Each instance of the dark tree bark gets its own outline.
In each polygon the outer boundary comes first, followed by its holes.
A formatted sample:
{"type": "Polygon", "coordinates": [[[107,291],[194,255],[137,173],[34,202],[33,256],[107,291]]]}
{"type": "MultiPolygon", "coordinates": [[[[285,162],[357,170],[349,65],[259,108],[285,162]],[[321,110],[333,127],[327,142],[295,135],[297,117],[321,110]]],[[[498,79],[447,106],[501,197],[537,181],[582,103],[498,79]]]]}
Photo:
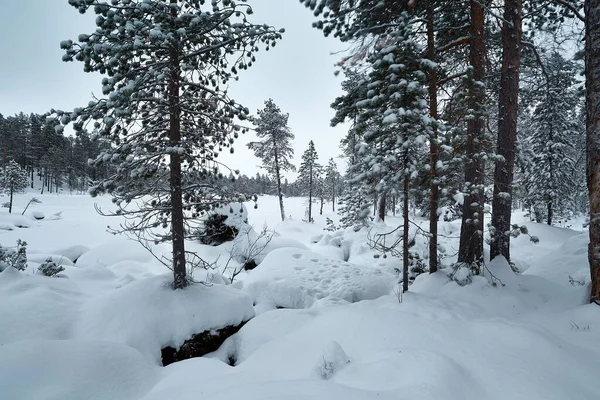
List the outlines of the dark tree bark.
{"type": "MultiPolygon", "coordinates": [[[[171,152],[170,157],[171,224],[171,229],[173,253],[173,270],[174,276],[173,289],[181,289],[187,286],[186,260],[184,238],[184,222],[181,175],[181,155],[177,152],[171,152]]],[[[179,52],[175,44],[169,49],[170,65],[170,74],[168,88],[169,116],[169,142],[170,146],[175,147],[179,146],[181,138],[180,119],[181,110],[180,109],[179,88],[180,70],[179,52]]],[[[178,0],[171,0],[171,3],[176,3],[178,0]]]]}
{"type": "Polygon", "coordinates": [[[480,2],[476,0],[471,0],[470,5],[470,15],[471,19],[469,48],[472,73],[469,89],[468,103],[470,110],[475,110],[476,117],[469,119],[467,127],[465,181],[469,185],[463,201],[463,210],[458,257],[458,262],[471,265],[477,274],[483,261],[483,217],[484,195],[483,191],[484,177],[484,170],[483,161],[480,155],[484,131],[484,127],[481,108],[485,101],[485,93],[482,87],[485,73],[484,10],[480,2]]]}
{"type": "MultiPolygon", "coordinates": [[[[403,262],[403,292],[408,292],[409,274],[408,276],[409,268],[409,177],[406,173],[404,177],[403,188],[403,262]]],[[[407,170],[408,166],[408,154],[406,150],[404,153],[404,169],[407,170]]]]}
{"type": "MultiPolygon", "coordinates": [[[[430,235],[429,242],[429,270],[431,274],[438,271],[438,215],[437,211],[439,206],[439,190],[437,166],[438,156],[437,129],[434,127],[430,141],[430,194],[429,231],[430,235]]],[[[431,0],[427,4],[427,39],[428,57],[431,61],[435,61],[436,56],[435,47],[434,19],[434,8],[431,0]]],[[[438,116],[437,83],[437,73],[434,67],[429,74],[429,82],[428,87],[430,107],[430,114],[433,119],[437,120],[438,116]]]]}
{"type": "Polygon", "coordinates": [[[587,181],[590,204],[590,218],[589,231],[590,241],[588,251],[592,288],[590,301],[600,305],[600,0],[585,0],[585,21],[586,31],[585,35],[586,91],[586,128],[587,150],[587,181]]]}
{"type": "Polygon", "coordinates": [[[336,192],[337,181],[336,179],[333,183],[332,190],[332,211],[335,212],[335,208],[336,192]]]}
{"type": "Polygon", "coordinates": [[[320,196],[320,211],[319,215],[322,215],[323,214],[324,198],[323,196],[320,196]]]}
{"type": "Polygon", "coordinates": [[[386,211],[386,197],[387,197],[385,193],[381,193],[379,196],[377,204],[377,217],[379,221],[383,222],[385,221],[386,211]]]}
{"type": "Polygon", "coordinates": [[[312,166],[310,166],[309,171],[310,176],[309,177],[309,195],[308,216],[308,223],[312,222],[312,201],[313,181],[313,170],[312,166]]]}
{"type": "Polygon", "coordinates": [[[494,177],[494,195],[492,205],[492,212],[491,225],[495,228],[490,249],[490,259],[502,255],[510,262],[510,235],[506,234],[511,228],[512,194],[512,187],[516,149],[516,141],[518,109],[520,61],[522,22],[522,0],[505,0],[502,30],[502,43],[503,49],[499,99],[499,109],[497,154],[503,158],[496,161],[494,177]]]}
{"type": "Polygon", "coordinates": [[[9,208],[9,213],[12,213],[13,199],[13,189],[11,185],[10,189],[10,193],[9,208]]]}

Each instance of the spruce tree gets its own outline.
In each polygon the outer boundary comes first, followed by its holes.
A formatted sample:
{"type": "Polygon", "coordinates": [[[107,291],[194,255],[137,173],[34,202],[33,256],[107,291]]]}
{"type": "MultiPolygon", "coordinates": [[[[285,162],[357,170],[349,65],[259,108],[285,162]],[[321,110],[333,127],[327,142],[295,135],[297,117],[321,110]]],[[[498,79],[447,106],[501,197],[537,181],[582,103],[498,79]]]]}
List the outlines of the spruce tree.
{"type": "Polygon", "coordinates": [[[554,218],[568,216],[575,208],[576,192],[576,153],[575,146],[579,136],[577,120],[580,101],[577,92],[575,77],[576,73],[574,64],[556,52],[552,52],[545,62],[545,82],[531,93],[532,110],[529,119],[531,123],[527,128],[528,136],[524,138],[525,144],[531,158],[526,162],[523,182],[526,192],[524,199],[526,205],[543,214],[548,225],[552,225],[554,218]]]}
{"type": "Polygon", "coordinates": [[[290,161],[293,156],[294,151],[291,143],[295,138],[287,124],[289,115],[282,112],[272,99],[265,102],[265,108],[258,111],[258,117],[254,122],[256,126],[256,134],[260,141],[248,143],[248,147],[254,151],[255,156],[261,159],[264,167],[275,180],[279,202],[281,218],[284,222],[285,216],[282,188],[282,171],[294,171],[295,167],[290,161]]]}
{"type": "Polygon", "coordinates": [[[70,112],[54,111],[60,123],[57,127],[73,122],[76,133],[90,128],[96,137],[104,138],[112,144],[93,161],[95,168],[108,164],[114,166],[114,172],[91,187],[91,195],[110,193],[117,208],[116,214],[127,217],[128,221],[119,231],[129,232],[141,239],[171,242],[173,259],[169,266],[174,272],[174,289],[187,286],[185,238],[193,233],[189,218],[196,219],[226,195],[219,192],[223,166],[217,159],[219,152],[229,147],[243,129],[238,122],[248,119],[249,111],[227,95],[228,81],[237,78],[238,72],[252,65],[261,44],[268,50],[281,36],[280,32],[267,25],[250,23],[248,19],[253,10],[245,1],[215,0],[209,3],[195,0],[146,0],[142,2],[127,0],[100,1],[90,0],[68,0],[81,14],[92,10],[96,15],[97,28],[93,33],[80,35],[78,41],[66,40],[60,44],[65,51],[63,61],[82,61],[85,71],[102,73],[102,97],[70,112]]]}
{"type": "Polygon", "coordinates": [[[312,213],[312,200],[315,193],[316,185],[321,172],[321,167],[318,163],[318,155],[315,149],[314,141],[310,140],[308,148],[302,155],[302,161],[298,171],[299,175],[296,183],[303,189],[303,194],[308,195],[308,222],[313,222],[312,213]]]}

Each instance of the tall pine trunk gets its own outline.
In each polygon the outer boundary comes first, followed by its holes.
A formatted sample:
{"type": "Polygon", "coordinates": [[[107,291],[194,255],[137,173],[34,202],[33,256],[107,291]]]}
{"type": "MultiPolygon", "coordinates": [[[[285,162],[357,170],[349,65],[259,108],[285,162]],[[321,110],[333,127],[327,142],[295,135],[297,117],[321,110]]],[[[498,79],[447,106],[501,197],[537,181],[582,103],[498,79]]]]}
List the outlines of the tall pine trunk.
{"type": "Polygon", "coordinates": [[[281,187],[281,180],[279,164],[277,149],[275,148],[274,156],[275,168],[275,174],[276,178],[277,190],[279,202],[281,217],[282,221],[286,220],[285,219],[285,214],[283,202],[283,197],[281,187]]]}
{"type": "Polygon", "coordinates": [[[313,169],[311,165],[309,168],[309,175],[310,173],[309,180],[309,196],[308,215],[308,223],[312,222],[312,200],[313,180],[313,169]]]}
{"type": "MultiPolygon", "coordinates": [[[[429,231],[430,235],[429,242],[429,270],[431,274],[438,271],[438,243],[438,215],[437,211],[439,206],[439,190],[437,166],[438,158],[437,130],[435,126],[432,131],[430,142],[430,194],[429,231]]],[[[427,6],[427,39],[428,57],[430,61],[435,62],[436,55],[435,48],[434,18],[434,11],[432,1],[430,0],[427,6]]],[[[436,121],[438,117],[437,82],[437,72],[433,67],[429,73],[429,82],[428,87],[430,107],[430,115],[436,121]]]]}
{"type": "Polygon", "coordinates": [[[585,20],[586,32],[585,36],[586,74],[586,129],[587,151],[587,182],[589,194],[590,212],[589,232],[590,240],[588,254],[592,287],[590,301],[600,305],[600,0],[585,0],[585,20]]]}
{"type": "Polygon", "coordinates": [[[505,0],[502,30],[502,43],[503,49],[499,99],[499,109],[497,154],[502,157],[496,160],[494,179],[494,195],[493,199],[491,224],[494,230],[490,248],[490,259],[502,255],[510,262],[510,235],[506,233],[511,230],[512,188],[516,147],[519,88],[520,59],[522,24],[522,0],[505,0]]]}
{"type": "Polygon", "coordinates": [[[12,213],[13,197],[13,193],[14,191],[12,185],[10,188],[10,192],[9,209],[9,213],[12,213]]]}
{"type": "MultiPolygon", "coordinates": [[[[174,151],[170,155],[170,177],[171,211],[171,226],[174,280],[173,285],[173,289],[181,289],[187,286],[186,260],[184,238],[184,222],[181,175],[181,157],[179,153],[174,151]]],[[[169,145],[172,147],[178,147],[181,143],[180,114],[181,114],[179,94],[180,87],[179,86],[180,72],[179,51],[176,45],[172,45],[169,50],[170,74],[168,88],[169,118],[169,145]]],[[[177,0],[171,0],[171,4],[176,4],[177,0]]]]}
{"type": "Polygon", "coordinates": [[[409,176],[407,172],[408,166],[408,153],[405,149],[404,156],[404,172],[405,170],[403,186],[403,241],[403,267],[402,271],[403,277],[403,292],[408,292],[409,268],[409,176]]]}
{"type": "Polygon", "coordinates": [[[463,210],[458,257],[458,262],[468,264],[478,273],[483,261],[483,219],[484,195],[483,191],[484,179],[484,165],[480,154],[482,147],[484,131],[482,108],[485,101],[485,93],[482,87],[485,69],[484,10],[479,0],[470,0],[470,16],[471,20],[470,33],[470,65],[472,69],[471,81],[469,85],[468,106],[477,115],[469,119],[467,127],[465,181],[468,185],[463,201],[463,210]]]}

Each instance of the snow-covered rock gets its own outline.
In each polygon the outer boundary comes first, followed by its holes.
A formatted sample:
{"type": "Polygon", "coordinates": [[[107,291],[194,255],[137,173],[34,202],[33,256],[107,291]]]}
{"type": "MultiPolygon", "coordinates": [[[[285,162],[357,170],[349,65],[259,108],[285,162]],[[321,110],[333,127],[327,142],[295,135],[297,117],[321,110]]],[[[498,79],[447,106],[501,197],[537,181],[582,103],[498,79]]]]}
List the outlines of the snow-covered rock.
{"type": "Polygon", "coordinates": [[[75,327],[75,338],[83,340],[102,340],[131,346],[160,364],[161,356],[161,349],[168,346],[177,348],[194,334],[230,326],[236,326],[254,316],[254,312],[251,299],[241,291],[230,286],[220,285],[207,286],[200,284],[193,284],[182,290],[171,289],[172,276],[168,274],[135,281],[120,288],[100,296],[86,303],[82,311],[82,315],[75,327]]]}

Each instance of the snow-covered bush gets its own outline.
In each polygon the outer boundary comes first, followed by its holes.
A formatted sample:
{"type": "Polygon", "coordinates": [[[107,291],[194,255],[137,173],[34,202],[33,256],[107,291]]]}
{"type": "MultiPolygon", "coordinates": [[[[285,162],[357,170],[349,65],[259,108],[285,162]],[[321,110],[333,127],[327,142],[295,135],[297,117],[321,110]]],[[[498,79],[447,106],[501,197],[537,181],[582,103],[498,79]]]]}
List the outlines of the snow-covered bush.
{"type": "Polygon", "coordinates": [[[7,268],[12,267],[20,271],[26,270],[27,264],[27,258],[26,249],[27,243],[18,239],[15,248],[7,248],[0,245],[0,272],[7,268]]]}
{"type": "Polygon", "coordinates": [[[45,262],[39,265],[37,271],[43,275],[50,277],[54,277],[61,272],[65,270],[63,266],[54,262],[52,258],[48,257],[45,262]]]}
{"type": "Polygon", "coordinates": [[[230,241],[234,240],[241,228],[247,225],[248,219],[247,209],[243,203],[230,203],[222,207],[216,208],[210,212],[203,222],[203,225],[198,234],[199,241],[203,244],[214,246],[230,241]]]}

